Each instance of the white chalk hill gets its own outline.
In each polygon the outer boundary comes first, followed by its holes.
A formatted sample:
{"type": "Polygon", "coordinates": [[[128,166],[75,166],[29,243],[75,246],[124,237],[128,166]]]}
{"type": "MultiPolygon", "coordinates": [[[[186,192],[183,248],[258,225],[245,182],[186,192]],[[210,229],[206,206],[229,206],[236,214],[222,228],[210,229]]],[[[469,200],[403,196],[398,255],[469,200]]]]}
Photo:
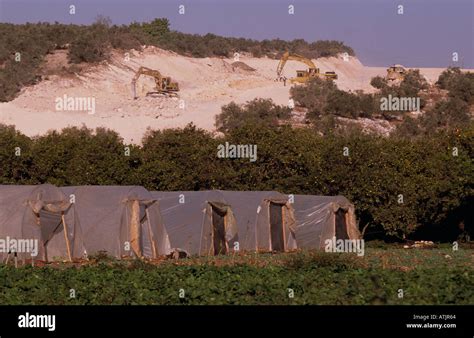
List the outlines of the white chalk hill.
{"type": "MultiPolygon", "coordinates": [[[[129,52],[129,58],[125,58],[123,54],[115,53],[110,61],[87,69],[79,74],[66,75],[52,75],[38,84],[24,89],[16,99],[10,102],[0,104],[0,123],[15,125],[20,131],[29,136],[43,134],[52,129],[59,130],[68,126],[106,127],[117,131],[126,142],[140,143],[147,128],[155,129],[183,127],[192,121],[196,126],[209,130],[214,130],[214,116],[222,111],[220,107],[231,102],[244,103],[255,98],[270,98],[277,104],[288,104],[290,87],[275,81],[278,60],[240,56],[239,60],[255,70],[246,70],[243,66],[236,67],[231,65],[237,60],[232,59],[187,57],[153,47],[146,47],[142,52],[129,52]],[[144,96],[154,88],[154,80],[143,75],[137,83],[138,100],[133,100],[131,90],[131,80],[139,66],[145,66],[156,70],[178,82],[180,87],[179,98],[160,98],[144,96]],[[65,96],[72,98],[95,98],[95,114],[90,114],[86,111],[56,110],[56,100],[65,96]]],[[[365,67],[356,57],[350,57],[346,62],[341,56],[314,60],[322,72],[335,71],[339,77],[336,83],[340,89],[374,91],[370,84],[370,79],[377,75],[385,76],[386,69],[382,67],[365,67]]],[[[295,76],[296,70],[306,68],[305,64],[289,61],[284,70],[284,75],[288,78],[295,76]]],[[[431,81],[435,81],[443,69],[421,69],[422,73],[431,81]]],[[[50,69],[49,59],[57,62],[61,55],[48,55],[46,63],[50,69]]]]}

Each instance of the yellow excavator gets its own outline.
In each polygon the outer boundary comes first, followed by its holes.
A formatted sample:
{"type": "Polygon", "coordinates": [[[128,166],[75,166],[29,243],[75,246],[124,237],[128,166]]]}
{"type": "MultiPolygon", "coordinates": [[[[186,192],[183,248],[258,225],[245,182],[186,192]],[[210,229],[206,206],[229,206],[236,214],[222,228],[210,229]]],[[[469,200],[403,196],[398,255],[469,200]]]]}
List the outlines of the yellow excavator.
{"type": "Polygon", "coordinates": [[[309,79],[317,77],[321,78],[330,79],[336,79],[338,78],[337,74],[333,71],[322,73],[311,60],[303,56],[293,53],[285,52],[279,62],[277,69],[277,80],[282,81],[283,77],[282,75],[283,69],[285,65],[288,60],[292,60],[302,62],[308,66],[308,70],[297,70],[297,76],[289,79],[290,83],[305,83],[309,81],[309,79]]]}
{"type": "Polygon", "coordinates": [[[136,99],[138,98],[136,94],[136,83],[141,75],[146,75],[154,78],[156,86],[155,88],[155,92],[150,92],[146,95],[156,93],[161,94],[167,96],[177,96],[177,92],[179,91],[179,86],[177,82],[172,81],[171,77],[162,76],[160,72],[146,67],[141,66],[136,73],[132,80],[132,90],[133,98],[136,99]]]}

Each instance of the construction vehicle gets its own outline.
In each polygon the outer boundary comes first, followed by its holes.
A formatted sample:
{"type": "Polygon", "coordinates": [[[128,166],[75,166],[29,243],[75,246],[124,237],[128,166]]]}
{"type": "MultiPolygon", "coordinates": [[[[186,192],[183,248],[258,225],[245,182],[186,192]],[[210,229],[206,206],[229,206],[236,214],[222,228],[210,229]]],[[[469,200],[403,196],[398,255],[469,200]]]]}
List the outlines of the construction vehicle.
{"type": "Polygon", "coordinates": [[[315,78],[317,77],[325,79],[337,79],[338,77],[334,71],[322,73],[311,60],[303,56],[293,53],[285,52],[279,62],[277,69],[277,80],[280,81],[283,79],[282,73],[285,65],[288,60],[292,60],[302,62],[308,66],[308,70],[297,70],[297,76],[294,78],[290,78],[290,83],[304,83],[308,82],[311,78],[315,78]]]}
{"type": "Polygon", "coordinates": [[[137,71],[134,77],[133,77],[131,85],[132,89],[133,98],[136,99],[138,98],[136,94],[136,83],[141,75],[146,75],[154,78],[156,86],[154,89],[156,91],[147,93],[147,95],[155,93],[167,96],[177,96],[177,92],[179,91],[179,86],[177,82],[172,81],[171,77],[162,76],[160,72],[146,67],[141,66],[137,71]]]}
{"type": "Polygon", "coordinates": [[[393,65],[388,68],[387,69],[387,80],[392,81],[402,81],[406,73],[406,70],[404,66],[397,64],[395,65],[393,65]]]}

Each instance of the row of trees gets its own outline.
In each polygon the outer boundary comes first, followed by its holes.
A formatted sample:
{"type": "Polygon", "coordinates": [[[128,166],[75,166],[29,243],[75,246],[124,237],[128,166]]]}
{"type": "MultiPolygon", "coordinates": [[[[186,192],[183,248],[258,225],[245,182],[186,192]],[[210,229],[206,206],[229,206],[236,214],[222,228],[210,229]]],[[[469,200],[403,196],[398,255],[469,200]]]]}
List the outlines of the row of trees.
{"type": "Polygon", "coordinates": [[[218,36],[210,33],[205,35],[189,34],[179,32],[171,30],[167,19],[161,18],[145,23],[132,23],[129,27],[132,34],[143,44],[154,45],[183,54],[191,55],[196,57],[217,56],[231,56],[236,52],[243,52],[252,54],[257,57],[265,56],[272,57],[276,57],[283,52],[287,50],[305,55],[306,57],[313,58],[335,56],[340,53],[346,52],[349,55],[354,55],[354,50],[343,43],[339,41],[329,40],[324,40],[313,42],[308,42],[303,39],[296,39],[289,41],[278,39],[267,39],[260,41],[251,39],[227,37],[218,36]]]}
{"type": "Polygon", "coordinates": [[[0,184],[35,184],[48,182],[58,185],[109,184],[126,185],[131,184],[142,185],[151,190],[192,190],[215,189],[256,190],[277,190],[290,194],[346,195],[355,205],[361,229],[367,226],[366,234],[402,237],[426,231],[431,234],[437,229],[445,240],[456,238],[452,226],[463,222],[472,232],[472,207],[474,200],[474,124],[459,132],[439,132],[409,140],[405,138],[367,135],[356,131],[342,135],[321,136],[310,128],[292,128],[288,126],[275,126],[255,122],[232,129],[222,137],[215,138],[209,133],[191,125],[185,128],[150,132],[144,137],[142,146],[126,145],[115,132],[102,129],[92,130],[72,128],[31,139],[8,126],[0,126],[0,184]],[[251,162],[247,159],[226,159],[217,157],[217,146],[227,141],[233,144],[257,144],[257,162],[251,162]]]}

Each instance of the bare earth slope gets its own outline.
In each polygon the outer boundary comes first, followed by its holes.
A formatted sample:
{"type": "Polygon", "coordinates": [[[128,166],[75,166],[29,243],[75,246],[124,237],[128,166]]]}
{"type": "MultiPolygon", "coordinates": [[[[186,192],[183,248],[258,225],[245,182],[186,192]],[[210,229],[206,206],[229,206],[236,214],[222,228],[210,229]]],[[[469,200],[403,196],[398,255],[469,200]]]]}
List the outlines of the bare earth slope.
{"type": "MultiPolygon", "coordinates": [[[[54,75],[34,86],[25,88],[15,100],[5,103],[0,103],[0,123],[15,125],[17,129],[29,136],[43,134],[52,129],[59,130],[68,126],[106,127],[117,131],[127,142],[140,143],[147,128],[158,129],[185,126],[192,121],[196,126],[209,130],[214,130],[214,116],[222,111],[220,107],[232,101],[242,103],[257,98],[271,98],[276,104],[287,104],[289,99],[289,87],[275,81],[278,59],[240,57],[240,61],[255,69],[255,71],[248,71],[232,66],[234,59],[204,58],[200,59],[182,56],[152,47],[147,47],[144,51],[131,53],[128,61],[121,55],[115,54],[109,63],[93,67],[83,74],[66,77],[54,75]],[[153,79],[141,77],[137,84],[138,100],[133,100],[131,92],[131,80],[140,65],[155,69],[167,76],[171,76],[180,86],[179,98],[167,98],[145,97],[146,92],[151,91],[154,85],[153,79]],[[69,111],[57,110],[55,100],[64,97],[95,97],[95,114],[89,114],[85,111],[69,111]]],[[[366,67],[360,63],[358,59],[350,57],[348,61],[335,57],[315,60],[322,72],[334,70],[338,75],[337,86],[344,90],[355,90],[359,89],[369,92],[374,90],[370,85],[370,79],[377,75],[385,76],[385,68],[377,67],[366,67]]],[[[291,61],[285,66],[284,75],[289,78],[295,76],[296,69],[306,69],[305,65],[291,61]]],[[[443,69],[421,69],[421,73],[431,82],[435,81],[443,69]]]]}

